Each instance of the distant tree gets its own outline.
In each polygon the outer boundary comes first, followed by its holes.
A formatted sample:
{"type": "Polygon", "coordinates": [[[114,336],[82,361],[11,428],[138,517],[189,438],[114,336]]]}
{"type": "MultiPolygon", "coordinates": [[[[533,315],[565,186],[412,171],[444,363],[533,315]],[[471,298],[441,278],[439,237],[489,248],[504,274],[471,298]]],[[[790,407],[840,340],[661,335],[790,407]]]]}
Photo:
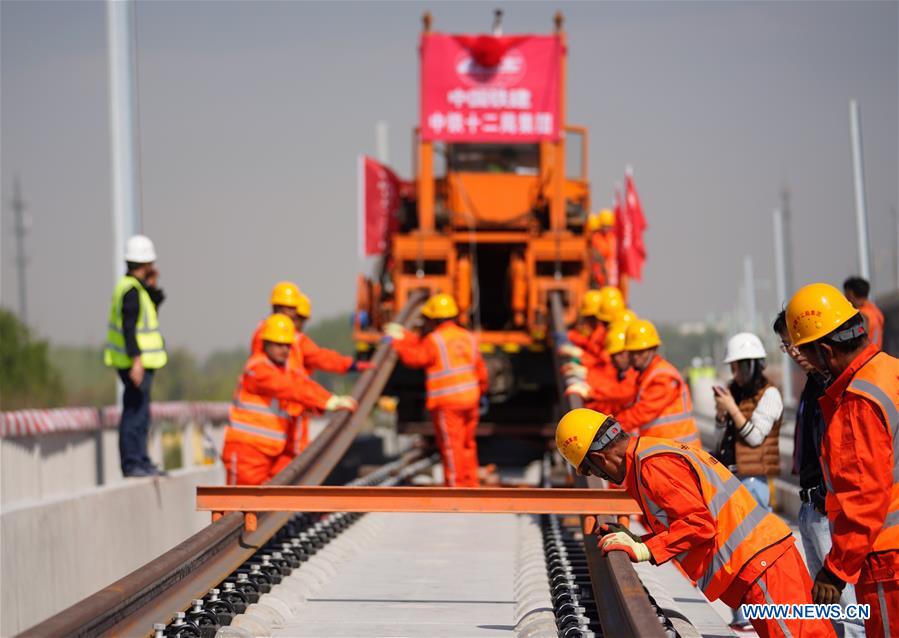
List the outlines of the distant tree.
{"type": "Polygon", "coordinates": [[[0,409],[4,410],[51,407],[65,404],[66,395],[59,371],[53,364],[49,355],[47,342],[35,339],[28,328],[10,311],[0,308],[0,409]]]}
{"type": "Polygon", "coordinates": [[[164,368],[158,371],[154,376],[151,399],[161,401],[181,401],[201,399],[202,382],[198,365],[195,356],[184,348],[176,348],[168,352],[168,360],[164,368]]]}
{"type": "MultiPolygon", "coordinates": [[[[724,337],[723,333],[711,327],[702,333],[693,333],[685,334],[675,326],[662,324],[658,326],[659,333],[663,343],[662,348],[662,353],[673,365],[682,370],[690,366],[693,357],[713,357],[715,350],[715,345],[720,343],[724,337]]],[[[718,364],[717,360],[713,365],[718,364]]]]}
{"type": "Polygon", "coordinates": [[[86,346],[65,346],[51,345],[50,350],[51,359],[60,372],[67,394],[68,405],[79,406],[103,406],[116,404],[116,376],[112,370],[104,365],[102,347],[86,346]]]}

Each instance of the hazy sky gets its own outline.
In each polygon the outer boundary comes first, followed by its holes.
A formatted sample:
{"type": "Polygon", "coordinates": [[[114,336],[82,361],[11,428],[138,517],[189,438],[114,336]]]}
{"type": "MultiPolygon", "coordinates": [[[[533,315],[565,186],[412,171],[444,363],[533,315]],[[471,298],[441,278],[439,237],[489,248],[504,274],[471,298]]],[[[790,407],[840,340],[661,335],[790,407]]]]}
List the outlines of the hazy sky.
{"type": "MultiPolygon", "coordinates": [[[[771,213],[786,182],[792,191],[796,284],[818,279],[838,283],[857,268],[848,115],[850,97],[861,101],[876,289],[893,289],[896,231],[890,208],[897,205],[899,57],[896,2],[700,3],[504,3],[506,32],[550,32],[555,8],[564,10],[569,38],[569,121],[590,127],[594,203],[606,202],[626,163],[632,164],[649,223],[647,268],[632,297],[638,312],[656,320],[700,319],[735,307],[743,254],[752,254],[760,283],[759,307],[769,313],[775,306],[771,213]]],[[[356,296],[355,159],[358,152],[374,152],[374,122],[389,122],[391,159],[401,175],[409,177],[411,134],[417,115],[417,44],[422,10],[431,9],[437,30],[468,32],[488,30],[496,3],[253,3],[247,2],[139,2],[136,10],[144,231],[155,239],[167,300],[160,317],[168,342],[201,351],[244,344],[266,307],[269,288],[279,278],[295,279],[312,297],[317,318],[350,310],[356,296]]],[[[102,343],[113,277],[105,6],[97,2],[4,2],[0,3],[2,26],[2,304],[15,309],[17,300],[10,201],[13,175],[20,174],[33,223],[28,239],[29,315],[38,332],[60,343],[102,343]]]]}

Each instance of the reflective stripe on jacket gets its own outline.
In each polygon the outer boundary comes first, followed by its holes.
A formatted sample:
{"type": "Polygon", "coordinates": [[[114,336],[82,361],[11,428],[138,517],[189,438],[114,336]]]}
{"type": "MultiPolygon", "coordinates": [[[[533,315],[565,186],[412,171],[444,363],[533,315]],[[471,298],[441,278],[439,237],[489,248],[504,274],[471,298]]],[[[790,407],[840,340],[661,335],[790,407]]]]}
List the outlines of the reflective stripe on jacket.
{"type": "Polygon", "coordinates": [[[741,481],[712,456],[704,451],[655,437],[640,437],[629,452],[628,466],[633,469],[633,481],[628,483],[628,490],[638,501],[654,534],[666,532],[669,526],[668,514],[649,498],[641,479],[641,466],[651,457],[664,454],[678,455],[686,461],[695,473],[702,496],[715,523],[715,534],[711,541],[703,542],[676,556],[677,561],[690,578],[694,580],[709,600],[716,600],[727,590],[744,566],[765,549],[791,536],[791,530],[783,521],[758,503],[741,481]]]}
{"type": "Polygon", "coordinates": [[[678,389],[677,398],[666,406],[657,417],[650,421],[639,425],[639,435],[670,439],[700,449],[701,444],[697,427],[692,413],[693,407],[689,387],[675,367],[665,360],[657,356],[646,370],[638,377],[635,404],[640,402],[642,393],[654,383],[675,383],[678,389]]]}
{"type": "Polygon", "coordinates": [[[295,418],[277,398],[254,393],[246,389],[247,377],[254,374],[254,369],[259,366],[267,366],[277,368],[265,354],[253,354],[249,359],[235,391],[229,413],[229,423],[225,430],[225,442],[246,442],[268,456],[277,456],[284,451],[289,433],[293,431],[295,418]]]}
{"type": "Polygon", "coordinates": [[[122,369],[130,368],[134,360],[127,354],[123,328],[122,305],[125,294],[134,288],[138,290],[139,304],[139,316],[135,327],[137,344],[141,351],[141,362],[146,369],[161,369],[167,362],[164,340],[160,331],[156,307],[145,288],[137,278],[126,274],[117,283],[114,289],[108,319],[107,340],[104,351],[104,362],[106,366],[122,369]]]}
{"type": "MultiPolygon", "coordinates": [[[[830,390],[820,402],[827,423],[821,459],[822,469],[827,490],[826,507],[831,522],[842,513],[866,529],[872,525],[871,532],[876,533],[871,551],[876,552],[899,550],[899,360],[877,350],[876,345],[872,344],[856,359],[860,366],[850,379],[834,402],[830,390]],[[836,460],[830,457],[841,452],[833,446],[840,444],[836,437],[840,432],[854,431],[843,408],[847,405],[847,394],[866,399],[875,409],[871,416],[874,423],[863,424],[875,428],[886,428],[886,432],[892,442],[892,467],[872,467],[869,459],[855,458],[852,464],[861,470],[862,475],[851,480],[862,490],[871,490],[874,486],[871,478],[866,484],[865,473],[877,473],[882,484],[888,475],[891,483],[888,505],[882,521],[870,519],[866,511],[864,521],[860,520],[862,514],[850,511],[843,512],[844,506],[834,493],[833,467],[836,460]],[[881,419],[873,418],[876,413],[881,419]]],[[[835,536],[842,533],[842,529],[834,527],[833,532],[835,536]]],[[[833,385],[846,382],[841,375],[833,385]]],[[[838,490],[844,482],[845,478],[836,485],[838,490]]],[[[855,432],[855,436],[864,435],[863,432],[855,432]]],[[[850,367],[857,365],[855,361],[850,367]]]]}
{"type": "Polygon", "coordinates": [[[476,406],[480,398],[480,385],[476,369],[476,363],[479,356],[476,339],[471,332],[447,321],[425,337],[435,346],[438,356],[426,369],[426,385],[427,405],[429,409],[437,407],[467,407],[476,406]]]}

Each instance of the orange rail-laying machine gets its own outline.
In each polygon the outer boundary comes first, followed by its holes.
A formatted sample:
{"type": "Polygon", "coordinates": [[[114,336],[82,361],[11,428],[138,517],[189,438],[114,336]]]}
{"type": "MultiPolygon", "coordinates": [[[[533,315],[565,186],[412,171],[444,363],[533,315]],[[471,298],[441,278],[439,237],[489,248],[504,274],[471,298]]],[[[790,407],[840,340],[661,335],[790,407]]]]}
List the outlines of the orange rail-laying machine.
{"type": "MultiPolygon", "coordinates": [[[[413,130],[415,179],[400,186],[397,210],[392,212],[376,273],[370,278],[360,277],[354,326],[357,349],[364,353],[379,339],[382,326],[415,289],[452,293],[460,304],[460,321],[475,331],[491,372],[491,411],[485,421],[495,423],[547,423],[555,400],[555,379],[547,352],[548,298],[551,291],[561,291],[566,301],[567,321],[574,322],[576,306],[588,285],[586,241],[583,230],[590,207],[586,128],[569,125],[565,119],[567,50],[561,15],[557,14],[553,34],[500,36],[498,28],[488,35],[445,34],[432,30],[430,16],[426,13],[420,42],[421,82],[419,125],[413,130]]],[[[387,391],[400,397],[400,423],[422,421],[421,375],[399,367],[387,391]]]]}

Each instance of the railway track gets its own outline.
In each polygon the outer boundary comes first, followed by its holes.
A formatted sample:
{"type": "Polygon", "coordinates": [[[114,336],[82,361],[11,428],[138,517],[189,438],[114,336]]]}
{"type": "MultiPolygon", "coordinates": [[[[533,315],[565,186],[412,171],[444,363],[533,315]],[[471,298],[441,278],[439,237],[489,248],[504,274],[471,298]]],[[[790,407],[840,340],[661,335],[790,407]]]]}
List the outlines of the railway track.
{"type": "MultiPolygon", "coordinates": [[[[402,535],[403,525],[418,525],[409,519],[403,524],[384,523],[385,514],[332,513],[324,514],[273,512],[259,513],[254,531],[246,529],[240,512],[226,515],[150,563],[20,635],[24,636],[154,636],[169,638],[266,635],[318,635],[314,618],[328,601],[343,600],[348,622],[354,620],[353,606],[348,598],[316,599],[314,608],[308,603],[312,590],[339,576],[323,557],[345,560],[363,540],[372,547],[342,569],[363,569],[367,559],[377,574],[377,547],[383,546],[385,556],[402,535]],[[304,622],[291,625],[291,618],[299,612],[304,622]]],[[[600,636],[604,635],[675,636],[675,631],[654,605],[627,559],[619,553],[601,557],[594,537],[584,534],[578,517],[551,515],[503,515],[488,519],[485,524],[516,538],[514,559],[496,566],[513,570],[513,589],[507,601],[461,601],[466,604],[490,603],[505,615],[510,611],[496,606],[514,605],[513,615],[520,635],[600,636]]],[[[374,370],[362,374],[353,393],[360,405],[356,414],[336,416],[311,446],[270,483],[274,485],[321,485],[343,457],[376,402],[395,365],[397,357],[384,345],[373,354],[374,370]]],[[[370,486],[400,485],[433,465],[435,459],[415,450],[352,484],[370,486]]],[[[432,523],[436,532],[419,534],[413,527],[410,535],[430,555],[436,550],[426,543],[454,523],[464,527],[476,516],[440,515],[460,517],[447,526],[445,517],[432,523]]],[[[396,320],[411,326],[425,294],[414,294],[396,320]]],[[[551,300],[554,335],[563,331],[561,298],[555,294],[551,300]]],[[[349,584],[336,580],[331,586],[343,591],[366,578],[350,576],[349,584]]],[[[551,463],[549,454],[543,462],[542,482],[549,488],[551,463]]],[[[401,549],[413,564],[416,548],[410,545],[401,549]]],[[[471,535],[486,538],[481,528],[472,528],[471,535]]],[[[568,409],[578,402],[561,395],[568,409]]],[[[387,572],[404,566],[395,562],[387,565],[387,572]]],[[[383,599],[377,607],[389,607],[390,599],[383,599]]],[[[329,635],[361,635],[335,631],[329,635]]],[[[456,542],[459,552],[469,548],[456,542]]]]}

